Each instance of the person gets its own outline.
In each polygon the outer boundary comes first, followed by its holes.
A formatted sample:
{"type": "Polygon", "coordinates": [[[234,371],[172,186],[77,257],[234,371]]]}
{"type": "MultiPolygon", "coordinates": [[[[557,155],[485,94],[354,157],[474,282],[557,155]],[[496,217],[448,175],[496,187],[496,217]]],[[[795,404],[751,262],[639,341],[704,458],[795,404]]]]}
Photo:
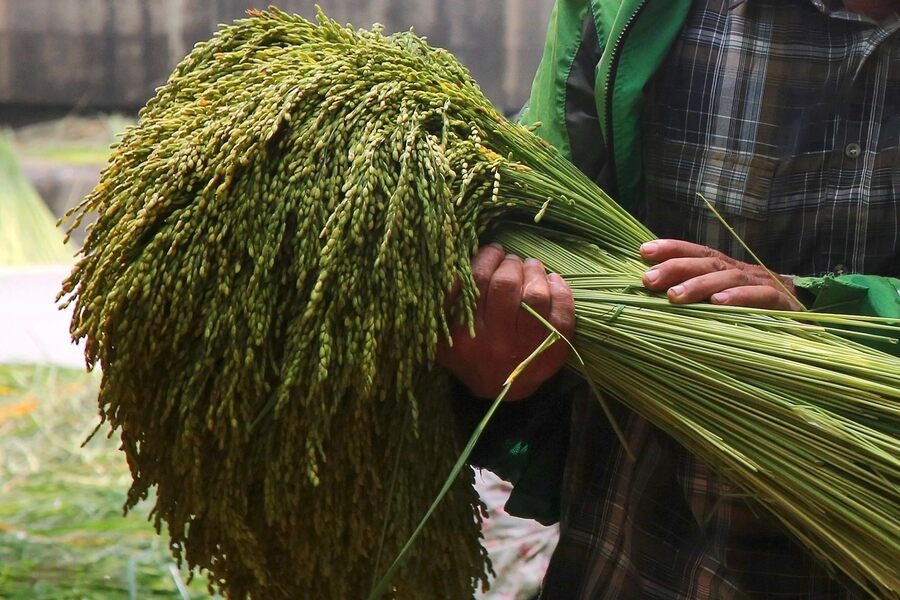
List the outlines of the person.
{"type": "MultiPolygon", "coordinates": [[[[522,119],[542,136],[661,237],[640,249],[649,266],[642,283],[677,303],[699,302],[781,309],[798,309],[790,294],[753,262],[697,196],[702,192],[789,289],[814,309],[900,317],[900,1],[890,0],[556,0],[543,57],[522,119]]],[[[851,598],[862,592],[818,561],[706,467],[660,431],[620,405],[613,409],[636,459],[629,459],[596,403],[562,367],[568,350],[559,342],[522,373],[472,457],[473,464],[490,468],[515,485],[506,511],[560,525],[560,538],[543,582],[542,598],[728,599],[733,598],[851,598]]],[[[463,425],[471,428],[500,389],[506,376],[547,334],[520,306],[522,299],[569,336],[575,327],[572,295],[562,276],[547,273],[538,261],[513,256],[494,244],[482,247],[473,259],[474,277],[480,291],[473,339],[460,327],[452,331],[454,344],[440,348],[438,358],[458,379],[458,414],[463,425]]]]}

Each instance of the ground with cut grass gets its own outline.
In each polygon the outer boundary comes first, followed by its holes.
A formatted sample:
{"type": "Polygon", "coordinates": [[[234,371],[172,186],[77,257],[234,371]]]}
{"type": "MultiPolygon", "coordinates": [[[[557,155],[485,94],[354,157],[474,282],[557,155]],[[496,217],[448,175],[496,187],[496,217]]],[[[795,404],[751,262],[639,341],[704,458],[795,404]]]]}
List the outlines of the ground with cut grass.
{"type": "Polygon", "coordinates": [[[46,366],[0,366],[0,600],[16,599],[207,598],[203,579],[186,584],[185,572],[177,570],[168,552],[165,538],[157,535],[147,519],[150,505],[146,502],[125,518],[120,511],[131,479],[115,439],[107,439],[105,429],[84,447],[80,446],[97,424],[96,394],[98,377],[78,371],[46,366]]]}

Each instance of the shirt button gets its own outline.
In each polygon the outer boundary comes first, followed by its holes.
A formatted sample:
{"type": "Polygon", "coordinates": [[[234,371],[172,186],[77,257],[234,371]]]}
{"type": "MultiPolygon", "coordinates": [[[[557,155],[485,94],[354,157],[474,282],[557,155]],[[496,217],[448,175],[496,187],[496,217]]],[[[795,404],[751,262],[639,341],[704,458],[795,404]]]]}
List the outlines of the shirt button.
{"type": "Polygon", "coordinates": [[[854,142],[854,143],[847,144],[844,150],[845,155],[847,158],[854,159],[858,158],[861,154],[861,148],[860,144],[854,142]]]}

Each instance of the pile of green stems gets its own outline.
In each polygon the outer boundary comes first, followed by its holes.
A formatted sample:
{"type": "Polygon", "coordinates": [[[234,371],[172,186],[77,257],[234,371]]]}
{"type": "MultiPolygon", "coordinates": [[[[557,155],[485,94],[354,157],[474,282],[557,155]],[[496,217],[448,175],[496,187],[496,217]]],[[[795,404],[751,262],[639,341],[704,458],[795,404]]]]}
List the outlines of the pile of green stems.
{"type": "MultiPolygon", "coordinates": [[[[743,494],[765,508],[811,552],[872,593],[895,598],[900,579],[900,358],[864,345],[868,341],[895,342],[897,326],[882,319],[810,312],[802,313],[700,304],[677,305],[642,288],[641,278],[648,265],[639,258],[638,247],[654,235],[554,153],[541,151],[532,161],[542,164],[542,172],[508,172],[507,189],[521,189],[521,205],[535,209],[549,193],[536,178],[550,178],[558,194],[543,202],[535,219],[540,225],[506,224],[488,236],[518,255],[534,257],[569,281],[575,300],[577,323],[571,364],[592,382],[602,404],[607,397],[621,402],[676,439],[692,453],[726,477],[743,494]]],[[[506,138],[515,141],[518,135],[507,131],[506,138]]]]}
{"type": "Polygon", "coordinates": [[[0,131],[0,266],[22,265],[40,263],[66,263],[71,261],[71,255],[67,247],[63,245],[63,235],[55,226],[55,218],[25,176],[19,165],[9,136],[0,131]]]}

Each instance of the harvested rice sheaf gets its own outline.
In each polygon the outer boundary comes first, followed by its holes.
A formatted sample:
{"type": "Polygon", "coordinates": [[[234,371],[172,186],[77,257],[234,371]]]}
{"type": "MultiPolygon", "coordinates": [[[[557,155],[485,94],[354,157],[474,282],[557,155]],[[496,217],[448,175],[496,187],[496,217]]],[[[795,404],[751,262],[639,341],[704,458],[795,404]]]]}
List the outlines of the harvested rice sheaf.
{"type": "MultiPolygon", "coordinates": [[[[497,113],[458,61],[408,32],[391,36],[341,26],[320,14],[318,24],[272,9],[223,28],[184,60],[119,143],[97,189],[74,211],[73,228],[88,214],[98,215],[61,297],[74,305],[72,335],[85,341],[88,367],[101,366],[100,415],[121,437],[133,477],[127,508],[155,494],[154,519],[170,531],[172,552],[192,568],[207,570],[213,586],[233,598],[364,598],[415,528],[463,448],[454,428],[447,377],[433,366],[436,343],[449,332],[443,299],[457,280],[462,288],[452,312],[471,324],[476,294],[469,261],[481,241],[494,238],[521,255],[534,256],[569,280],[576,298],[576,348],[586,365],[570,360],[605,396],[624,403],[672,436],[778,521],[814,555],[871,592],[896,596],[900,555],[900,358],[861,345],[899,336],[886,322],[815,313],[802,315],[707,305],[674,305],[642,288],[638,247],[654,237],[545,142],[497,113]]],[[[464,469],[391,584],[397,598],[464,598],[486,580],[487,558],[479,543],[480,506],[464,469]]]]}
{"type": "MultiPolygon", "coordinates": [[[[484,217],[500,200],[488,201],[500,158],[481,144],[474,113],[496,115],[458,62],[408,33],[386,38],[377,31],[352,31],[322,17],[318,25],[272,10],[225,28],[186,57],[119,144],[100,183],[78,211],[98,214],[67,288],[76,294],[73,336],[87,338],[87,361],[103,367],[100,402],[103,418],[120,431],[134,478],[127,505],[131,507],[157,489],[155,520],[168,522],[174,554],[211,573],[211,579],[232,597],[351,598],[364,596],[374,578],[379,554],[383,571],[426,509],[461,449],[443,382],[429,371],[438,337],[446,329],[442,301],[456,277],[465,283],[462,304],[470,312],[474,295],[469,264],[484,217]]],[[[460,479],[395,584],[397,598],[463,598],[485,577],[486,554],[479,545],[479,504],[468,475],[460,479]]]]}

